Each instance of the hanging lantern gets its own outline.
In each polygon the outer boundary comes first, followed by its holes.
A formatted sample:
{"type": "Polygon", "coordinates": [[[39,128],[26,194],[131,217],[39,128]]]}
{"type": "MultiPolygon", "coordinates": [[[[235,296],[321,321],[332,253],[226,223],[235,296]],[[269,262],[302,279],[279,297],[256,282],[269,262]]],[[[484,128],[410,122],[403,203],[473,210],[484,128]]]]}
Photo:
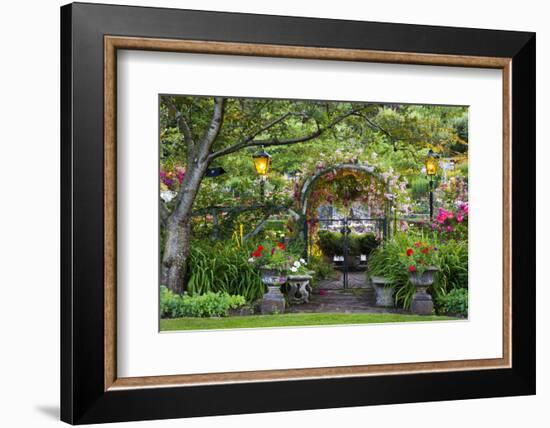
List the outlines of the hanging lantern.
{"type": "Polygon", "coordinates": [[[256,171],[258,175],[263,176],[267,175],[270,166],[271,160],[271,156],[263,150],[255,155],[253,155],[253,159],[256,171]]]}
{"type": "Polygon", "coordinates": [[[438,165],[437,155],[435,155],[433,151],[430,149],[427,156],[425,160],[426,173],[430,176],[434,176],[435,175],[437,171],[438,165]]]}

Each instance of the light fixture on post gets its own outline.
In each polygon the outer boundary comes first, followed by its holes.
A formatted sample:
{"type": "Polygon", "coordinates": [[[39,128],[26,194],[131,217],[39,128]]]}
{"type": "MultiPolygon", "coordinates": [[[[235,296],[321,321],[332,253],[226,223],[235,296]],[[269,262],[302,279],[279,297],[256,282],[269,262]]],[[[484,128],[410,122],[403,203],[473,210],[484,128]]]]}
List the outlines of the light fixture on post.
{"type": "Polygon", "coordinates": [[[254,165],[257,173],[259,175],[260,179],[261,201],[264,202],[265,196],[265,183],[271,162],[271,157],[262,147],[262,151],[254,155],[253,156],[254,165]]]}
{"type": "Polygon", "coordinates": [[[425,160],[425,164],[426,174],[430,177],[429,188],[430,221],[434,220],[433,219],[433,176],[437,173],[438,165],[438,156],[430,149],[425,160]]]}

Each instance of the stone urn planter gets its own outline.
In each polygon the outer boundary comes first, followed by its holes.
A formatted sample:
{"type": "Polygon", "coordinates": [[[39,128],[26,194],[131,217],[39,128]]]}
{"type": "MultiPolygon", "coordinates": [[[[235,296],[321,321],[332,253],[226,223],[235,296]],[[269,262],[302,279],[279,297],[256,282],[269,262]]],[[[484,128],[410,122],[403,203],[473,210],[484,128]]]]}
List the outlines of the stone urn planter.
{"type": "Polygon", "coordinates": [[[299,304],[308,303],[309,299],[312,289],[310,283],[312,276],[308,274],[302,274],[300,275],[289,275],[287,279],[288,284],[287,299],[290,304],[299,304]]]}
{"type": "Polygon", "coordinates": [[[373,287],[375,291],[375,298],[376,306],[385,307],[394,307],[395,304],[393,295],[394,291],[394,287],[390,286],[391,281],[383,277],[371,276],[371,280],[373,287]]]}
{"type": "Polygon", "coordinates": [[[409,274],[409,278],[412,284],[416,287],[416,291],[413,297],[411,305],[411,311],[416,314],[431,315],[433,311],[433,303],[432,298],[428,292],[427,294],[427,288],[433,284],[435,273],[439,270],[435,267],[429,267],[421,273],[417,271],[411,272],[409,274]]]}
{"type": "Polygon", "coordinates": [[[264,267],[260,267],[259,269],[261,273],[262,281],[267,287],[268,291],[264,295],[261,302],[260,310],[262,314],[284,313],[285,309],[285,298],[281,291],[281,286],[286,282],[287,278],[286,273],[283,271],[264,267]]]}

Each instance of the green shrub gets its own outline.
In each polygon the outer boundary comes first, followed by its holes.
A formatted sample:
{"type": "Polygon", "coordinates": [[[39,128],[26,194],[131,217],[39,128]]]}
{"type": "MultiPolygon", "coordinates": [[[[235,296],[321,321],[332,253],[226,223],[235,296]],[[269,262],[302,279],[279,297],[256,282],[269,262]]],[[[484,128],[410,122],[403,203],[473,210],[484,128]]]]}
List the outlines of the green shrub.
{"type": "Polygon", "coordinates": [[[437,295],[444,294],[450,290],[459,288],[468,289],[468,241],[462,241],[450,240],[440,243],[438,255],[438,266],[439,270],[436,276],[435,284],[437,295]]]}
{"type": "Polygon", "coordinates": [[[188,263],[190,273],[187,282],[187,292],[191,295],[221,292],[233,295],[240,295],[250,302],[261,298],[265,292],[265,287],[261,280],[261,275],[254,265],[248,261],[254,248],[252,244],[236,245],[234,241],[222,241],[215,243],[201,243],[195,240],[191,245],[188,263]]]}
{"type": "Polygon", "coordinates": [[[415,199],[420,199],[425,198],[429,191],[430,181],[423,177],[415,177],[411,182],[410,186],[411,192],[411,196],[415,199]]]}
{"type": "Polygon", "coordinates": [[[364,254],[368,256],[371,254],[374,249],[378,247],[379,243],[376,237],[373,233],[366,233],[364,234],[358,234],[356,238],[352,235],[352,239],[356,239],[357,241],[357,245],[358,255],[364,254]]]}
{"type": "Polygon", "coordinates": [[[449,293],[436,296],[435,302],[436,310],[438,314],[456,314],[460,315],[467,316],[468,310],[468,290],[462,288],[452,289],[449,293]]]}
{"type": "Polygon", "coordinates": [[[342,249],[341,234],[338,232],[334,232],[326,230],[322,230],[318,232],[319,246],[323,252],[326,256],[331,257],[338,254],[342,254],[342,249]]]}
{"type": "MultiPolygon", "coordinates": [[[[347,238],[348,240],[348,254],[352,256],[358,256],[362,254],[368,255],[380,244],[373,233],[363,233],[365,234],[350,233],[347,238]]],[[[339,232],[335,232],[326,230],[322,230],[318,232],[319,245],[325,255],[329,257],[343,254],[344,236],[339,232]]]]}
{"type": "Polygon", "coordinates": [[[230,295],[226,293],[217,293],[209,292],[205,294],[192,296],[185,294],[181,296],[173,293],[165,286],[161,286],[160,295],[160,310],[161,318],[196,317],[216,317],[227,316],[230,309],[234,309],[245,304],[245,297],[237,295],[230,295]]]}

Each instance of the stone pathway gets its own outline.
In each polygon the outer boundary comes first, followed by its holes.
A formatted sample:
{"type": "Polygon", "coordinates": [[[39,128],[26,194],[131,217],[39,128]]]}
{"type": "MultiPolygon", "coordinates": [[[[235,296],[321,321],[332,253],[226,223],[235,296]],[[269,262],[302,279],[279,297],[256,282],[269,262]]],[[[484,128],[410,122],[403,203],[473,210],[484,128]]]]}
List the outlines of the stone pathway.
{"type": "MultiPolygon", "coordinates": [[[[348,288],[365,288],[371,286],[367,282],[367,276],[365,271],[358,272],[348,272],[348,288]]],[[[320,281],[317,288],[322,289],[328,290],[335,289],[343,289],[343,273],[339,271],[335,271],[338,276],[334,278],[325,279],[320,281]]]]}
{"type": "Polygon", "coordinates": [[[349,288],[343,290],[342,283],[342,278],[321,281],[319,285],[311,296],[309,303],[292,305],[287,306],[285,313],[408,313],[401,308],[384,308],[375,306],[375,293],[370,283],[367,283],[365,272],[349,272],[349,288]]]}

